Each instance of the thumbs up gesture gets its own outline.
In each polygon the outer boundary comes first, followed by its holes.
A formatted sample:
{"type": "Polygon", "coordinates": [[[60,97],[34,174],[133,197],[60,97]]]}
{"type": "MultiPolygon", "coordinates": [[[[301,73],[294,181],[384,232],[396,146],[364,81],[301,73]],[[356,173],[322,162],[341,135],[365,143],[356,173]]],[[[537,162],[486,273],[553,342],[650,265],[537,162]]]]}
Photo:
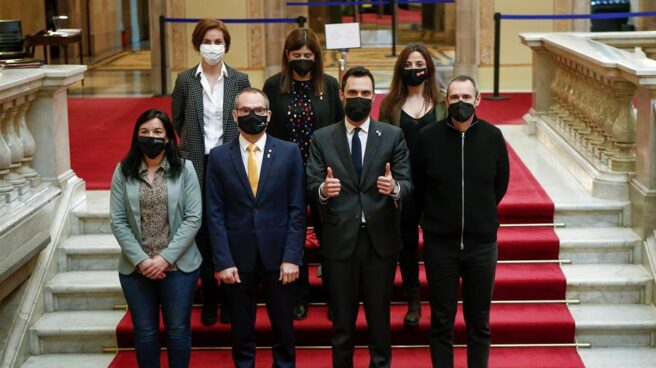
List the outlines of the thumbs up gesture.
{"type": "Polygon", "coordinates": [[[328,198],[334,197],[339,195],[341,188],[341,184],[339,179],[333,177],[333,173],[331,167],[328,167],[326,177],[320,189],[322,195],[328,198]]]}
{"type": "Polygon", "coordinates": [[[385,166],[385,172],[383,176],[379,176],[377,180],[377,187],[380,194],[387,195],[391,195],[394,190],[396,186],[396,183],[392,176],[390,163],[388,161],[385,166]]]}

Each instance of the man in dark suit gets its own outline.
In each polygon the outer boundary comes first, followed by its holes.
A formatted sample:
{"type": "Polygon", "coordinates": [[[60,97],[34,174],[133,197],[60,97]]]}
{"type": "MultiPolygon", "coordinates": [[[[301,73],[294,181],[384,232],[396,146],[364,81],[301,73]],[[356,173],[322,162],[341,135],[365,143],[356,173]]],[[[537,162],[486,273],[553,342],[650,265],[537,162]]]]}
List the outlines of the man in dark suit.
{"type": "Polygon", "coordinates": [[[321,252],[324,279],[327,283],[330,301],[329,305],[333,318],[332,342],[334,367],[353,367],[353,357],[355,324],[359,306],[359,291],[361,287],[369,334],[370,367],[391,367],[390,305],[396,262],[401,249],[400,220],[400,200],[411,192],[409,153],[400,128],[376,122],[369,117],[374,96],[374,78],[365,67],[354,67],[347,71],[342,80],[340,97],[344,104],[345,120],[316,131],[313,137],[307,168],[307,193],[319,202],[320,219],[323,225],[321,252]]]}
{"type": "MultiPolygon", "coordinates": [[[[223,57],[230,50],[231,36],[225,24],[219,20],[206,18],[199,21],[192,34],[192,42],[195,50],[201,54],[201,59],[198,65],[178,75],[172,95],[172,118],[176,131],[180,138],[180,156],[191,161],[195,168],[204,198],[206,165],[209,152],[213,148],[232,141],[240,134],[231,113],[237,93],[250,86],[248,76],[233,69],[224,62],[223,57]]],[[[216,321],[219,292],[214,272],[214,262],[207,230],[206,213],[202,217],[201,227],[196,236],[196,242],[203,259],[201,266],[201,289],[203,300],[203,307],[201,315],[201,322],[206,325],[213,325],[216,321]]],[[[221,314],[221,322],[229,323],[229,315],[222,307],[221,314]]]]}
{"type": "Polygon", "coordinates": [[[248,88],[238,94],[233,115],[239,126],[240,134],[238,139],[212,150],[208,162],[206,203],[211,242],[219,277],[227,286],[228,303],[231,315],[232,351],[235,367],[252,367],[255,363],[255,350],[254,331],[256,311],[256,290],[259,283],[263,284],[269,316],[274,333],[273,353],[275,367],[293,367],[295,363],[293,320],[293,289],[291,284],[297,279],[302,258],[306,227],[303,163],[298,145],[268,136],[265,131],[270,116],[268,99],[260,90],[248,88]]]}

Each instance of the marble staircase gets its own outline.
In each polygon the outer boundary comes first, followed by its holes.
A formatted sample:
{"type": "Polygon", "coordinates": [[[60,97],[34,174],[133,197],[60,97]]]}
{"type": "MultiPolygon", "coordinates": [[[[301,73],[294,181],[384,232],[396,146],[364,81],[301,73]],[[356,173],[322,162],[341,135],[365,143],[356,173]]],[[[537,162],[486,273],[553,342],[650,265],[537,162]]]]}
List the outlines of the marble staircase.
{"type": "MultiPolygon", "coordinates": [[[[572,261],[562,266],[568,284],[567,299],[580,301],[569,306],[577,324],[577,342],[591,344],[592,348],[581,348],[580,352],[587,367],[641,367],[656,366],[656,349],[652,348],[656,329],[656,310],[651,304],[654,280],[652,276],[641,263],[641,239],[627,226],[630,217],[628,202],[604,200],[591,197],[543,147],[518,127],[503,127],[505,136],[554,201],[556,205],[556,221],[566,225],[557,229],[561,244],[560,259],[572,261]]],[[[113,354],[103,353],[103,349],[115,347],[115,327],[125,311],[113,308],[124,303],[116,269],[119,247],[110,230],[108,215],[108,191],[89,191],[85,202],[76,208],[72,214],[72,235],[59,246],[59,273],[49,281],[44,289],[46,312],[30,329],[30,347],[32,356],[22,367],[106,367],[113,354]]]]}
{"type": "Polygon", "coordinates": [[[591,348],[580,348],[579,352],[586,366],[590,368],[615,367],[656,367],[656,353],[654,335],[656,328],[656,309],[653,305],[654,276],[643,264],[642,253],[643,241],[630,227],[630,203],[626,201],[602,199],[591,196],[575,178],[570,171],[572,167],[567,168],[534,136],[527,135],[525,126],[501,126],[504,136],[555,203],[555,222],[566,225],[555,229],[561,241],[560,259],[572,261],[561,266],[567,280],[567,299],[580,301],[569,306],[576,323],[576,338],[578,343],[590,344],[591,348]]]}

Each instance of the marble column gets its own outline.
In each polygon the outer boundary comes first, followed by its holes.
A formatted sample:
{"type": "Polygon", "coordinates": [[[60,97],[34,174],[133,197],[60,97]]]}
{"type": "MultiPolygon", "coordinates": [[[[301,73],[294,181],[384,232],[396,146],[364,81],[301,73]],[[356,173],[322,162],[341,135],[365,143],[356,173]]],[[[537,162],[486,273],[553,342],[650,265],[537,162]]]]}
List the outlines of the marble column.
{"type": "Polygon", "coordinates": [[[18,116],[20,104],[21,105],[25,103],[25,97],[21,96],[10,102],[5,102],[5,106],[12,105],[8,109],[8,117],[3,120],[2,130],[5,141],[11,153],[10,159],[11,157],[10,171],[7,175],[7,181],[13,185],[17,191],[21,199],[25,199],[29,195],[30,189],[29,184],[24,177],[23,177],[17,173],[21,166],[21,161],[24,155],[24,149],[22,143],[16,133],[15,126],[15,122],[18,116]]]}
{"type": "Polygon", "coordinates": [[[468,1],[456,1],[456,31],[455,35],[456,55],[454,75],[465,74],[477,79],[478,69],[478,56],[479,12],[479,0],[472,0],[468,1]]]}
{"type": "Polygon", "coordinates": [[[6,143],[2,133],[2,128],[5,120],[9,119],[10,113],[7,106],[1,103],[0,108],[0,196],[2,196],[5,202],[11,203],[17,199],[17,192],[13,185],[7,181],[7,177],[10,171],[11,163],[11,151],[6,143]]]}
{"type": "Polygon", "coordinates": [[[44,182],[49,182],[60,186],[76,175],[71,169],[70,158],[67,95],[67,88],[74,83],[82,79],[86,66],[72,65],[57,68],[47,69],[43,84],[26,115],[27,126],[35,140],[35,150],[33,162],[33,167],[41,176],[44,182]]]}
{"type": "Polygon", "coordinates": [[[630,196],[632,204],[632,227],[643,237],[650,235],[656,228],[656,85],[638,87],[636,95],[637,109],[638,110],[635,135],[636,153],[635,175],[631,182],[630,191],[630,196]]]}
{"type": "Polygon", "coordinates": [[[21,141],[23,148],[23,156],[21,160],[21,165],[18,169],[17,173],[27,180],[33,188],[40,184],[40,177],[36,171],[31,168],[31,163],[34,157],[35,147],[36,149],[35,141],[27,126],[26,117],[27,112],[35,98],[35,94],[31,94],[25,97],[25,103],[19,106],[17,118],[15,121],[15,129],[19,139],[21,141]]]}

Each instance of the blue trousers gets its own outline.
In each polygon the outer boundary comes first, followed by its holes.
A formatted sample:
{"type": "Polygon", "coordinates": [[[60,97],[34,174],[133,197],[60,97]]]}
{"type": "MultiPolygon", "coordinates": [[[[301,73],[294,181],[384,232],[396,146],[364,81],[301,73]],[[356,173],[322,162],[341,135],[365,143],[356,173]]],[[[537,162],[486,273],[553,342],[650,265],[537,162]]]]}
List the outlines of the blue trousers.
{"type": "Polygon", "coordinates": [[[160,306],[165,327],[169,362],[170,368],[185,368],[189,366],[191,350],[191,329],[190,325],[192,305],[196,282],[199,276],[199,269],[189,273],[180,271],[166,272],[166,278],[162,280],[151,280],[136,271],[129,275],[119,274],[120,281],[133,321],[135,337],[135,347],[139,368],[159,368],[161,344],[159,334],[160,306]]]}

